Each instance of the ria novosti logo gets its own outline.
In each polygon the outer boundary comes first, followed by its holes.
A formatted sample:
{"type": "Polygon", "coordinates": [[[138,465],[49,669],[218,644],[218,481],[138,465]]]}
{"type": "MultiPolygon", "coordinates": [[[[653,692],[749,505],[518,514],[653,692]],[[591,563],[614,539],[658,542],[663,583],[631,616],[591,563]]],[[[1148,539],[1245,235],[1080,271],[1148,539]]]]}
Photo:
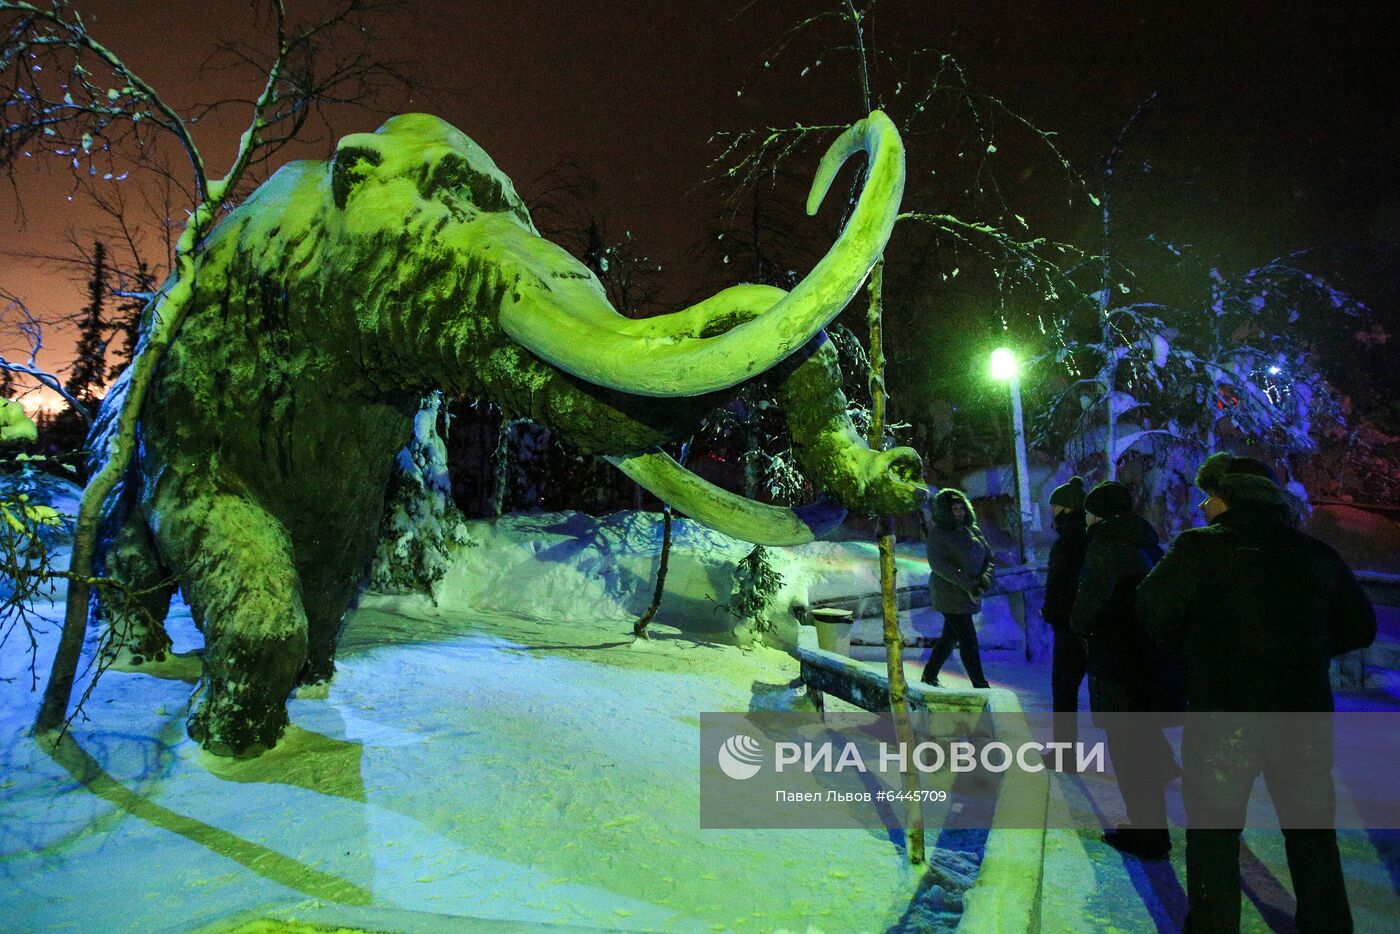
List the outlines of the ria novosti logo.
{"type": "MultiPolygon", "coordinates": [[[[963,740],[950,742],[922,741],[907,748],[905,744],[878,743],[878,757],[869,762],[872,751],[863,752],[858,744],[854,743],[774,742],[773,770],[779,774],[791,769],[805,773],[837,774],[849,769],[861,773],[939,772],[964,773],[978,771],[1000,774],[1014,769],[1031,774],[1052,768],[1061,771],[1072,764],[1076,772],[1105,772],[1105,743],[1025,742],[1014,746],[1002,741],[976,742],[963,740]]],[[[758,774],[765,760],[764,747],[749,734],[737,733],[725,740],[716,753],[721,772],[732,780],[747,780],[758,774]]]]}
{"type": "Polygon", "coordinates": [[[761,744],[748,734],[737,734],[728,738],[720,747],[717,756],[721,771],[728,777],[735,780],[745,780],[751,778],[759,772],[763,758],[761,744]]]}

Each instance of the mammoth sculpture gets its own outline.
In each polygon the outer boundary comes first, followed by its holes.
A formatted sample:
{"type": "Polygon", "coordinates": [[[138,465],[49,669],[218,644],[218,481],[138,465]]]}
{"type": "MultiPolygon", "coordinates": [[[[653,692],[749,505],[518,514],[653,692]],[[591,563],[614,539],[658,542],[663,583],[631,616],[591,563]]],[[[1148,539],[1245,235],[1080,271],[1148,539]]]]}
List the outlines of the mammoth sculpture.
{"type": "MultiPolygon", "coordinates": [[[[742,284],[677,313],[631,321],[612,309],[592,272],[539,235],[510,181],[474,142],[439,118],[415,114],[394,117],[376,132],[346,136],[330,161],[287,164],[223,220],[200,247],[191,315],[162,365],[140,414],[140,451],[122,487],[106,504],[101,566],[141,594],[142,610],[99,608],[110,622],[122,621],[130,650],[156,658],[171,645],[161,624],[176,586],[182,589],[205,636],[202,678],[188,733],[217,755],[255,755],[276,743],[287,722],[285,703],[294,686],[330,678],[339,629],[373,546],[393,459],[409,438],[418,402],[432,389],[492,400],[508,414],[547,424],[587,451],[605,455],[647,489],[694,518],[740,538],[774,545],[811,540],[832,518],[829,512],[762,506],[711,486],[659,452],[658,444],[690,435],[699,419],[745,380],[769,379],[785,411],[803,471],[839,505],[876,514],[916,509],[923,492],[918,457],[909,448],[875,453],[861,441],[847,418],[832,349],[822,330],[856,293],[889,238],[905,180],[901,141],[889,119],[876,111],[837,139],[819,167],[807,208],[813,213],[840,167],[856,152],[868,154],[866,180],[848,222],[825,257],[793,291],[742,284]]],[[[95,451],[125,392],[120,382],[108,396],[94,431],[95,451]]]]}

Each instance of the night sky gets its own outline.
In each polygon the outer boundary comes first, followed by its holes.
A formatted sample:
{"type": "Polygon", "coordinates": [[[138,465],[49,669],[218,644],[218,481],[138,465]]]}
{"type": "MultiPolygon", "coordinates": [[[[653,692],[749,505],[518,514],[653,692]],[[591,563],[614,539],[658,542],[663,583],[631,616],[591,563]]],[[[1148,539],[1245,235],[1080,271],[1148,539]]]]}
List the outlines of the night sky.
{"type": "MultiPolygon", "coordinates": [[[[882,1],[866,36],[877,47],[938,47],[959,57],[976,87],[1002,99],[1054,137],[1078,170],[1091,179],[1129,114],[1154,91],[1159,96],[1131,133],[1125,156],[1161,184],[1137,206],[1140,220],[1245,265],[1302,247],[1390,245],[1400,238],[1400,187],[1397,183],[1397,30],[1381,4],[1087,2],[1082,3],[882,1]]],[[[630,229],[643,249],[664,264],[677,296],[696,284],[686,260],[724,208],[709,163],[718,150],[706,141],[715,130],[804,122],[849,122],[861,115],[849,58],[832,51],[804,79],[797,75],[817,54],[800,47],[764,70],[764,50],[783,28],[824,7],[818,3],[658,2],[431,1],[414,4],[378,35],[386,57],[406,59],[418,88],[392,106],[438,113],[479,141],[528,199],[533,181],[571,156],[599,183],[594,205],[614,235],[630,229]]],[[[218,95],[230,79],[198,71],[217,36],[253,36],[245,3],[82,1],[90,28],[178,106],[218,95]]],[[[90,210],[64,200],[70,180],[63,164],[22,172],[19,182],[28,225],[21,227],[9,195],[1,218],[5,251],[62,252],[64,231],[93,223],[90,210]]],[[[997,169],[1017,181],[1027,216],[1061,236],[1091,234],[1093,213],[1064,210],[1065,186],[1045,165],[1020,166],[1014,146],[997,169]]],[[[0,257],[0,282],[43,314],[73,309],[83,304],[76,275],[7,254],[0,257]]],[[[211,163],[221,164],[239,121],[201,123],[199,134],[211,163]]],[[[381,117],[348,109],[334,113],[334,135],[375,128],[381,117]]],[[[324,131],[295,154],[323,157],[334,140],[324,131]]],[[[929,139],[922,144],[953,148],[956,141],[929,139]]],[[[55,356],[68,344],[54,334],[55,356]]]]}

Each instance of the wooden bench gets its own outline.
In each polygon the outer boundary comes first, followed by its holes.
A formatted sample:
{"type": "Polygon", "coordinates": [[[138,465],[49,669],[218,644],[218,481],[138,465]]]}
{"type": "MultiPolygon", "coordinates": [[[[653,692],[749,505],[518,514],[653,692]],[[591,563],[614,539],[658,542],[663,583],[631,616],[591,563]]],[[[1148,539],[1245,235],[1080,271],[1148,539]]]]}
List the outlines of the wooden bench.
{"type": "MultiPolygon", "coordinates": [[[[887,671],[874,665],[818,648],[799,645],[795,651],[800,664],[800,679],[806,685],[819,712],[825,712],[823,695],[830,694],[864,710],[875,712],[888,712],[890,691],[887,671]]],[[[911,709],[920,710],[977,713],[992,709],[992,697],[998,690],[964,690],[935,687],[918,682],[909,682],[906,687],[906,699],[911,709]]]]}

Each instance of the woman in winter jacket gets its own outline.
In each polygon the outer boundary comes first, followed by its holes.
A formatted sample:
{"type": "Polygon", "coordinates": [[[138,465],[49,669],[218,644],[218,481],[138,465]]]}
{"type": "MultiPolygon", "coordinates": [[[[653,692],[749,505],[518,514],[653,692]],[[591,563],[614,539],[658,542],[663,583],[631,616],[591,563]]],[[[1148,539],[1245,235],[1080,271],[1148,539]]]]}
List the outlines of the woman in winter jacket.
{"type": "Polygon", "coordinates": [[[993,573],[993,561],[991,551],[977,524],[971,504],[963,493],[955,489],[942,489],[934,496],[930,505],[931,520],[928,524],[926,548],[930,570],[929,585],[931,607],[944,616],[944,626],[925,667],[921,681],[936,686],[941,668],[956,646],[965,671],[975,689],[990,687],[983,673],[973,616],[980,608],[981,596],[990,589],[993,573]]]}

